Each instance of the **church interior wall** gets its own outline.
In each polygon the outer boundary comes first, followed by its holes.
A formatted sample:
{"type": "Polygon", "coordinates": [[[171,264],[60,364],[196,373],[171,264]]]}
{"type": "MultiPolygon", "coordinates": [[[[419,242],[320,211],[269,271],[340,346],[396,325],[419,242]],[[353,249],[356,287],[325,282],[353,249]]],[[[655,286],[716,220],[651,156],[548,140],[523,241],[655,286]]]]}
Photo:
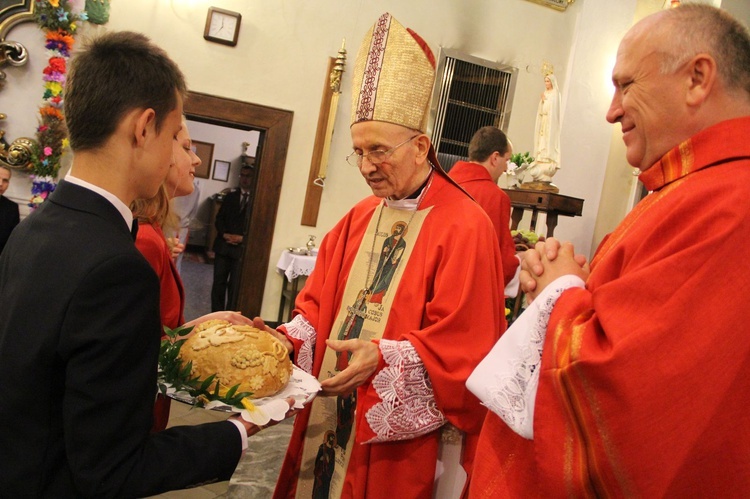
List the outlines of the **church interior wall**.
{"type": "MultiPolygon", "coordinates": [[[[379,15],[386,11],[421,35],[436,55],[442,46],[519,68],[508,133],[517,151],[532,150],[536,108],[544,86],[540,68],[544,61],[552,63],[563,94],[562,167],[553,180],[564,194],[585,199],[583,217],[561,217],[555,236],[573,241],[581,253],[590,254],[602,199],[602,190],[614,131],[604,118],[613,91],[609,76],[619,40],[633,21],[637,0],[576,0],[564,13],[526,0],[382,0],[375,2],[343,0],[113,0],[108,25],[82,25],[76,43],[103,30],[126,30],[142,31],[170,54],[184,71],[190,90],[292,111],[294,114],[261,316],[275,318],[281,284],[274,265],[284,247],[303,245],[311,233],[319,241],[353,204],[371,193],[357,170],[343,160],[351,152],[350,133],[351,69],[362,37],[379,15]],[[335,56],[345,38],[348,57],[330,152],[330,160],[316,228],[300,224],[328,58],[335,56]],[[238,44],[233,48],[202,39],[207,10],[211,5],[243,14],[238,44]]],[[[5,38],[23,43],[31,54],[27,66],[4,68],[8,82],[0,93],[0,111],[9,116],[2,125],[10,139],[33,135],[42,92],[41,72],[45,65],[42,34],[33,22],[14,26],[5,38]]],[[[22,204],[28,197],[30,181],[21,173],[15,174],[8,195],[22,204]]],[[[22,206],[22,217],[29,210],[22,206]]]]}

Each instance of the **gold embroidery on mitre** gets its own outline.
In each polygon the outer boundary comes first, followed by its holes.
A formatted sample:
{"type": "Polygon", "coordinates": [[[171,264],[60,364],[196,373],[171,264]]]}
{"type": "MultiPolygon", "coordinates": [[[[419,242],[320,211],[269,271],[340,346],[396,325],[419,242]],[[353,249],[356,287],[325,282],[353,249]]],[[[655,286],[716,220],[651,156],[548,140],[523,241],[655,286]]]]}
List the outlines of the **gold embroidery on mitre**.
{"type": "Polygon", "coordinates": [[[363,121],[380,121],[392,123],[423,132],[426,131],[431,97],[435,76],[435,70],[423,48],[409,31],[387,12],[382,15],[366,35],[358,51],[353,70],[351,124],[363,121]]]}

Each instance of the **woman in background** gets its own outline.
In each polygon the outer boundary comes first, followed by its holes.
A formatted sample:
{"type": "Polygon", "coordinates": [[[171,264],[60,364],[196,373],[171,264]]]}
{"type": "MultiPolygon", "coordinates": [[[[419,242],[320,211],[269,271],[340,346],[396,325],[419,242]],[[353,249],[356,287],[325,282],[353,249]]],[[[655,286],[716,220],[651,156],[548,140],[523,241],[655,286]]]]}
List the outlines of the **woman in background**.
{"type": "MultiPolygon", "coordinates": [[[[236,324],[247,324],[252,325],[252,321],[237,312],[214,312],[185,323],[184,314],[185,297],[183,285],[174,260],[184,249],[184,245],[175,239],[167,240],[165,233],[173,234],[179,228],[178,218],[171,208],[171,200],[175,197],[184,196],[193,192],[194,186],[193,182],[195,170],[202,162],[192,149],[190,136],[184,119],[181,129],[174,141],[172,159],[167,176],[155,197],[145,200],[136,200],[131,207],[134,217],[138,219],[139,225],[135,244],[154,269],[160,281],[160,310],[162,325],[174,329],[182,325],[190,326],[212,319],[224,319],[236,324]]],[[[169,416],[170,400],[160,394],[157,398],[154,413],[154,425],[152,431],[160,431],[166,427],[169,416]]]]}

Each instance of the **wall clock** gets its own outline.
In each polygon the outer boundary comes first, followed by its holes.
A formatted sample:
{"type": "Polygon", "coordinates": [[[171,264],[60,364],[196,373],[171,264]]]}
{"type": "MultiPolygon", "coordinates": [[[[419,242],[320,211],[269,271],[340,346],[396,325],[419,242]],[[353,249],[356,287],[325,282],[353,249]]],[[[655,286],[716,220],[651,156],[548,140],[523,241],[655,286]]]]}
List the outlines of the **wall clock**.
{"type": "Polygon", "coordinates": [[[214,7],[209,7],[203,37],[207,40],[232,46],[237,44],[241,21],[241,14],[239,13],[226,10],[214,7]]]}
{"type": "Polygon", "coordinates": [[[529,1],[552,8],[557,10],[564,11],[571,4],[575,2],[575,0],[529,0],[529,1]]]}

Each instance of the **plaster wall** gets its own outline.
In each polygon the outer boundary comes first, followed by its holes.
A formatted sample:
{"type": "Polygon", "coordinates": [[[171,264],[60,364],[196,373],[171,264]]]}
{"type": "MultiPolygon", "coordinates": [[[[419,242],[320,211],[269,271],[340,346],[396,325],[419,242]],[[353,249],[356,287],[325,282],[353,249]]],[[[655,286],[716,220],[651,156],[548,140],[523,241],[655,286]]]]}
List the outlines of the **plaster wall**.
{"type": "MultiPolygon", "coordinates": [[[[319,241],[353,204],[371,193],[357,171],[343,160],[351,150],[349,134],[351,67],[362,36],[380,14],[387,11],[423,37],[437,55],[441,46],[520,68],[508,133],[517,151],[532,150],[536,107],[544,85],[540,70],[543,61],[553,64],[563,93],[562,168],[553,179],[564,194],[586,199],[583,217],[561,218],[555,235],[573,241],[581,253],[590,253],[613,128],[604,119],[612,92],[609,75],[618,41],[632,21],[636,0],[578,0],[563,13],[525,0],[382,0],[375,2],[340,0],[221,0],[133,0],[112,2],[110,22],[105,26],[83,25],[77,42],[102,30],[134,30],[144,32],[171,55],[185,72],[191,90],[293,111],[294,116],[262,309],[263,318],[275,317],[281,281],[274,268],[278,256],[285,247],[303,245],[312,233],[319,241]],[[350,55],[342,81],[343,92],[335,123],[327,178],[316,228],[299,225],[328,57],[335,56],[344,38],[350,55]],[[236,48],[204,41],[202,34],[209,5],[242,13],[242,27],[236,48]]],[[[9,138],[34,135],[36,110],[42,98],[41,73],[45,65],[42,33],[30,22],[12,28],[7,38],[24,44],[32,56],[27,66],[6,69],[8,85],[0,93],[0,111],[9,115],[3,126],[9,138]]],[[[16,173],[8,195],[23,203],[28,198],[29,180],[16,173]]]]}

